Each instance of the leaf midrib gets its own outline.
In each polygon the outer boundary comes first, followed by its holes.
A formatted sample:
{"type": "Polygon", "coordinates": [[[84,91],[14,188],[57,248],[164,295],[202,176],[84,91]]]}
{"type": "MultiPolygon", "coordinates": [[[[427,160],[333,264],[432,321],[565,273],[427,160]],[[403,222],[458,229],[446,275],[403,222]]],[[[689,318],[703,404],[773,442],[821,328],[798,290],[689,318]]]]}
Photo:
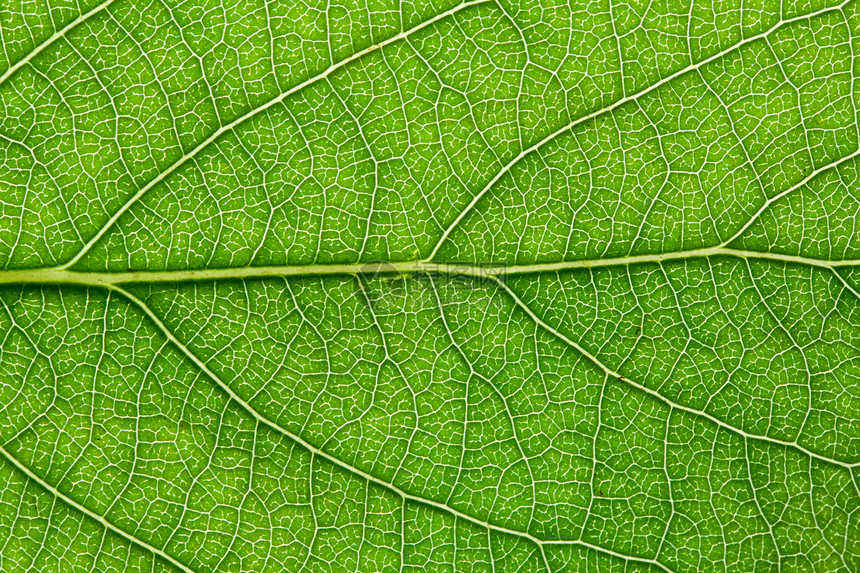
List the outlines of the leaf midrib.
{"type": "MultiPolygon", "coordinates": [[[[84,256],[125,212],[150,189],[226,132],[290,95],[371,51],[402,38],[466,7],[492,1],[478,0],[464,3],[413,28],[337,63],[318,76],[298,85],[214,133],[196,148],[160,174],[132,197],[68,263],[56,268],[9,270],[0,271],[0,284],[63,284],[111,289],[138,305],[162,331],[169,332],[145,304],[121,288],[122,284],[301,276],[430,273],[488,278],[498,283],[535,322],[557,336],[562,336],[543,322],[498,279],[506,275],[562,271],[570,269],[628,265],[720,256],[777,261],[807,265],[831,270],[836,274],[835,268],[860,265],[860,260],[829,261],[799,256],[738,250],[722,246],[669,253],[606,259],[594,259],[542,264],[501,266],[462,265],[423,261],[414,261],[372,264],[253,267],[234,269],[206,269],[186,271],[129,272],[119,273],[73,271],[69,268],[84,256]]],[[[434,255],[450,233],[500,178],[525,156],[576,125],[609,111],[652,90],[668,81],[725,55],[793,21],[812,18],[820,14],[841,9],[848,1],[837,6],[782,21],[762,34],[745,40],[707,59],[687,67],[642,90],[561,128],[537,144],[522,152],[500,171],[445,231],[433,250],[434,255]]],[[[394,486],[363,472],[316,448],[278,426],[278,430],[315,453],[412,501],[436,507],[446,512],[491,529],[525,538],[537,544],[573,543],[628,560],[648,562],[667,570],[660,562],[620,554],[608,549],[576,541],[542,541],[526,533],[495,526],[443,505],[407,493],[394,486]]],[[[101,522],[105,526],[187,571],[191,571],[164,553],[136,539],[61,493],[20,464],[10,453],[0,447],[0,452],[30,478],[62,500],[101,522]]],[[[13,66],[0,79],[1,83],[51,43],[94,13],[111,4],[110,0],[70,24],[13,66]]],[[[268,425],[276,424],[259,415],[177,340],[172,341],[228,393],[252,414],[268,425]]],[[[744,226],[739,233],[746,229],[775,198],[771,198],[744,226]]],[[[842,466],[846,464],[818,456],[813,456],[842,466]]],[[[772,440],[762,436],[748,436],[757,439],[772,440]]],[[[584,353],[590,359],[600,365],[596,358],[584,353]]],[[[832,168],[836,162],[816,172],[832,168]]],[[[736,428],[725,426],[738,433],[736,428]]]]}
{"type": "Polygon", "coordinates": [[[703,258],[726,257],[804,265],[833,271],[837,269],[860,266],[860,259],[830,260],[771,252],[763,252],[716,246],[707,248],[662,253],[610,258],[580,259],[568,261],[514,265],[433,262],[426,260],[368,263],[261,266],[180,270],[144,271],[131,270],[123,272],[97,271],[77,271],[61,267],[0,270],[0,285],[27,284],[44,284],[104,287],[135,283],[144,284],[253,279],[276,277],[305,277],[343,275],[405,275],[419,273],[486,278],[608,267],[670,262],[703,258]]]}
{"type": "MultiPolygon", "coordinates": [[[[581,353],[610,377],[617,378],[667,404],[671,407],[704,417],[730,431],[751,439],[777,444],[795,450],[824,462],[848,468],[860,466],[825,457],[796,444],[744,432],[705,413],[676,404],[660,394],[613,371],[576,343],[540,319],[501,279],[507,274],[556,271],[567,269],[650,262],[659,263],[668,260],[712,256],[753,257],[809,264],[834,270],[837,266],[858,265],[860,261],[821,261],[783,255],[749,252],[715,247],[711,249],[616,259],[576,261],[543,265],[493,268],[469,267],[421,262],[372,265],[337,265],[302,267],[273,267],[243,270],[271,272],[304,271],[313,274],[359,274],[363,272],[394,273],[420,272],[476,276],[493,281],[540,327],[581,353]]],[[[158,316],[141,300],[121,286],[123,282],[140,282],[142,273],[82,273],[56,269],[0,272],[0,280],[17,274],[15,282],[32,282],[19,280],[27,273],[49,273],[59,283],[109,289],[139,308],[158,329],[188,358],[222,389],[243,409],[262,423],[314,453],[352,473],[390,490],[406,500],[430,506],[489,529],[526,539],[542,549],[545,545],[574,544],[628,560],[650,563],[668,571],[665,565],[656,560],[623,554],[578,540],[542,540],[528,533],[499,526],[459,511],[447,505],[411,494],[394,485],[363,471],[316,447],[258,412],[241,398],[214,372],[168,329],[158,316]],[[95,277],[97,282],[86,282],[95,277]]],[[[37,483],[60,499],[83,511],[113,531],[181,567],[186,572],[190,571],[161,550],[153,547],[122,530],[52,487],[19,462],[10,452],[2,449],[1,454],[37,483]]],[[[152,273],[165,280],[189,280],[186,273],[236,272],[244,269],[213,270],[152,273]]],[[[221,276],[226,279],[238,277],[221,276]]]]}
{"type": "MultiPolygon", "coordinates": [[[[827,261],[796,256],[740,250],[721,247],[651,255],[500,267],[436,263],[427,261],[364,264],[229,268],[180,271],[105,273],[72,271],[61,268],[0,271],[0,285],[60,285],[105,289],[115,292],[140,308],[172,342],[180,348],[208,375],[233,396],[233,392],[198,358],[174,336],[146,304],[125,289],[123,285],[302,277],[389,275],[407,276],[413,273],[432,275],[464,276],[493,282],[538,326],[584,356],[610,377],[618,379],[650,395],[671,407],[703,417],[724,428],[746,438],[759,440],[792,449],[817,460],[848,469],[860,467],[860,462],[847,462],[814,452],[797,443],[745,432],[705,412],[674,402],[660,393],[626,377],[610,368],[580,345],[541,319],[503,280],[506,276],[616,266],[630,266],[638,264],[660,264],[667,262],[700,258],[728,257],[746,261],[753,259],[810,265],[831,272],[850,294],[860,301],[860,294],[837,270],[844,267],[860,266],[860,260],[827,261]]],[[[263,418],[249,406],[238,400],[256,417],[263,418]]],[[[266,421],[269,426],[277,423],[266,421]]]]}
{"type": "MultiPolygon", "coordinates": [[[[756,434],[749,434],[705,412],[676,403],[659,393],[614,371],[580,345],[544,321],[501,280],[507,276],[543,273],[556,273],[571,270],[643,264],[661,264],[665,262],[725,257],[744,261],[757,260],[807,265],[830,272],[856,300],[860,301],[860,293],[837,270],[860,265],[860,259],[833,261],[790,255],[742,250],[717,246],[710,248],[617,258],[595,259],[507,266],[484,266],[472,264],[440,263],[425,260],[403,262],[330,265],[282,266],[160,271],[84,272],[69,270],[62,267],[0,271],[0,285],[58,285],[108,289],[131,301],[167,333],[167,328],[145,303],[124,289],[123,285],[171,283],[301,277],[401,275],[420,274],[469,277],[493,282],[515,302],[538,326],[580,353],[610,377],[619,379],[677,409],[705,417],[718,425],[745,437],[775,444],[792,449],[823,462],[850,469],[860,466],[860,461],[853,463],[819,454],[796,443],[756,434]]],[[[195,362],[214,378],[202,362],[195,358],[195,362]]],[[[169,338],[190,353],[171,333],[169,338]]]]}

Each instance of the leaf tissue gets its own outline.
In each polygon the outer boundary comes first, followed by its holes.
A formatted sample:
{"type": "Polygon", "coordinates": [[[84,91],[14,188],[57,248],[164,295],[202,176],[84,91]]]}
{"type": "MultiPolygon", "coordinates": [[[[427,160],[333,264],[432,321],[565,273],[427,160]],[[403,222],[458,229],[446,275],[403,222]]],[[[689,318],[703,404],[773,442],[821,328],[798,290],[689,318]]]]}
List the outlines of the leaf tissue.
{"type": "Polygon", "coordinates": [[[860,573],[860,0],[47,0],[7,0],[0,9],[0,572],[351,572],[722,573],[860,573]]]}

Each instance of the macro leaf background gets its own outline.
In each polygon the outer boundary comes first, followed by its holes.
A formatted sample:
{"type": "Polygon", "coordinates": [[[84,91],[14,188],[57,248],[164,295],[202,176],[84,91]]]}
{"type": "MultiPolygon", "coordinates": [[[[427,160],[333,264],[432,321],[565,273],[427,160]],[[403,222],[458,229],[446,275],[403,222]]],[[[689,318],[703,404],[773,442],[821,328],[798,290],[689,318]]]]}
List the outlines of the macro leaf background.
{"type": "Polygon", "coordinates": [[[856,0],[764,1],[359,0],[3,1],[0,13],[0,571],[303,571],[354,572],[860,571],[860,68],[860,7],[856,0]]]}

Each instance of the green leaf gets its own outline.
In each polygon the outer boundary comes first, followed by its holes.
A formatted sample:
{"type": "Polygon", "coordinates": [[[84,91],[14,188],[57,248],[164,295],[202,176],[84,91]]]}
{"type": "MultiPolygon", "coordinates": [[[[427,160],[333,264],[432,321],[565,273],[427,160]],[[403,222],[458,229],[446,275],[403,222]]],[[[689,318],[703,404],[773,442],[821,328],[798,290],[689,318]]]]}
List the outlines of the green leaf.
{"type": "Polygon", "coordinates": [[[860,5],[856,0],[563,2],[559,0],[373,1],[82,0],[0,5],[0,554],[1,571],[621,572],[860,572],[860,70],[860,5]]]}

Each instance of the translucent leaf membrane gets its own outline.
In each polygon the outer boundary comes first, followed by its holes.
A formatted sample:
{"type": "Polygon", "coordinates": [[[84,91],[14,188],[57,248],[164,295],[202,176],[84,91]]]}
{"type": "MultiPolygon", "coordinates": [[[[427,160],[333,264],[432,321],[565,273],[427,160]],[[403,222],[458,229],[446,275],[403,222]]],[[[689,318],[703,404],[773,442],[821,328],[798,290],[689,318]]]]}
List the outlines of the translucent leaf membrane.
{"type": "Polygon", "coordinates": [[[856,2],[633,3],[478,0],[467,2],[108,2],[0,7],[0,490],[0,569],[12,571],[353,571],[718,572],[860,571],[860,268],[856,67],[858,20],[856,2]]]}

